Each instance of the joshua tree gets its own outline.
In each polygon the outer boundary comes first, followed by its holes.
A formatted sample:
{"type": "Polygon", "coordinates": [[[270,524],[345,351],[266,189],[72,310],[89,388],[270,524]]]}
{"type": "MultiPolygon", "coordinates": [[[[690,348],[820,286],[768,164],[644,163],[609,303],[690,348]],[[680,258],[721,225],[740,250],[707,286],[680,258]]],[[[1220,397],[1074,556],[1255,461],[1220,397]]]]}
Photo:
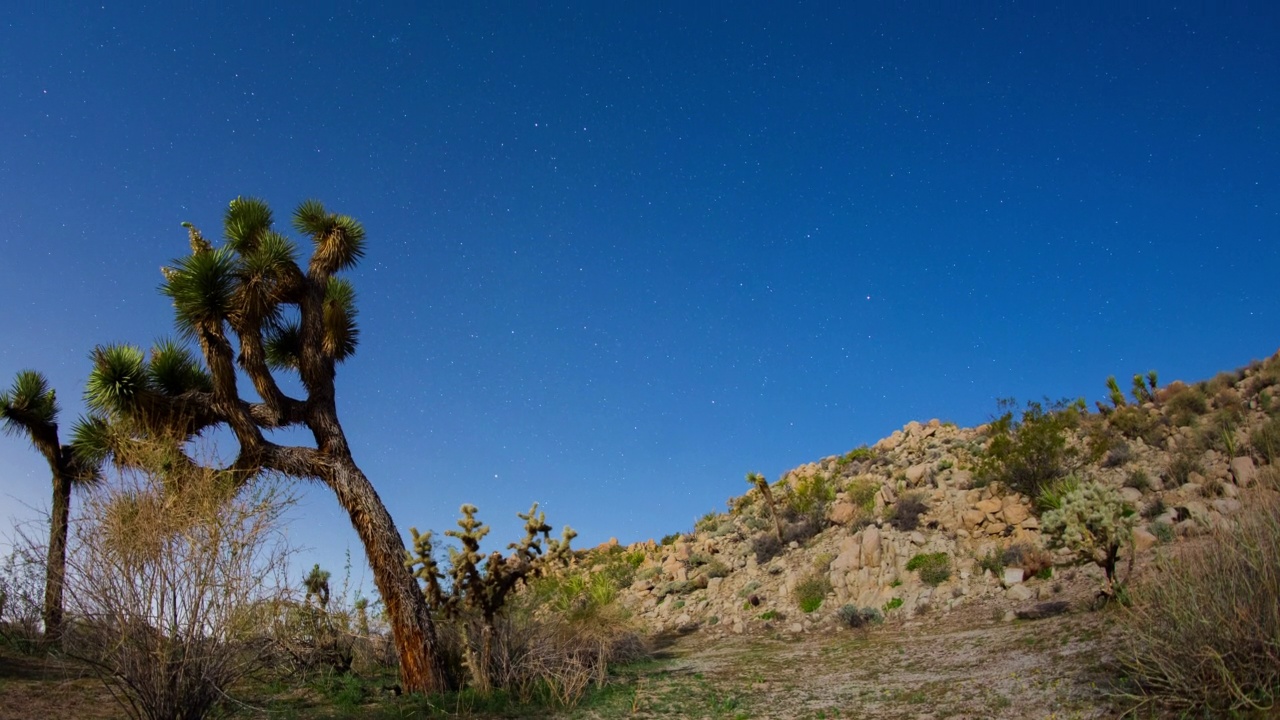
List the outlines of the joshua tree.
{"type": "Polygon", "coordinates": [[[40,372],[25,370],[18,373],[10,389],[0,393],[0,427],[9,434],[27,436],[36,450],[44,456],[51,470],[53,491],[44,600],[42,610],[46,639],[55,641],[61,636],[68,527],[72,486],[91,483],[98,478],[95,467],[81,461],[71,447],[60,443],[57,422],[59,410],[54,391],[40,372]]]}
{"type": "Polygon", "coordinates": [[[197,463],[182,451],[183,441],[211,428],[225,425],[236,438],[239,454],[219,472],[231,483],[244,484],[261,471],[319,480],[333,491],[363,543],[394,637],[404,689],[424,693],[444,689],[445,679],[430,610],[403,560],[406,546],[371,482],[355,463],[335,407],[335,366],[354,353],[358,337],[354,289],[337,273],[355,265],[364,252],[365,230],[354,218],[329,212],[314,199],[302,203],[293,214],[293,227],[314,245],[309,261],[300,265],[293,242],[273,229],[272,212],[262,200],[238,198],[231,202],[224,218],[226,244],[216,248],[195,227],[186,222],[191,252],[163,269],[162,292],[172,299],[179,333],[199,348],[199,359],[181,341],[161,340],[146,357],[140,348],[126,345],[99,346],[92,353],[93,366],[85,395],[90,405],[110,421],[90,423],[83,437],[99,459],[115,452],[118,433],[88,431],[129,422],[130,433],[167,440],[175,463],[197,463]],[[299,426],[310,431],[315,447],[279,445],[267,439],[264,431],[299,426]],[[301,398],[289,397],[278,384],[274,372],[296,371],[304,391],[301,398]],[[250,381],[259,401],[243,399],[236,385],[240,373],[250,381]]]}
{"type": "Polygon", "coordinates": [[[779,542],[781,542],[783,538],[781,523],[770,487],[764,476],[758,473],[749,472],[746,477],[747,482],[760,490],[770,508],[770,512],[775,524],[775,528],[779,542]]]}

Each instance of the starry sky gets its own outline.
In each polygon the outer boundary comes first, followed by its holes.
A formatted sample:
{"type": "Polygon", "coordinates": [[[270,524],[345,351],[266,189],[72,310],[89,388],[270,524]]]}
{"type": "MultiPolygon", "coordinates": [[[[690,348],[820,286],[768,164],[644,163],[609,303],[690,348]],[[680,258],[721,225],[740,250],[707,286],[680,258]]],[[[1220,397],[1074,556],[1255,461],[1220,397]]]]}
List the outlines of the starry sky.
{"type": "MultiPolygon", "coordinates": [[[[1280,256],[1280,7],[1272,3],[826,3],[719,2],[445,3],[80,3],[57,0],[10,7],[0,24],[0,385],[24,367],[42,370],[58,390],[65,428],[79,414],[90,349],[103,342],[147,344],[174,331],[158,268],[186,252],[185,220],[217,237],[226,203],[239,194],[264,198],[282,219],[307,197],[362,220],[370,235],[367,255],[351,276],[360,297],[361,348],[338,372],[339,409],[356,455],[402,529],[451,528],[461,502],[474,502],[502,544],[519,534],[515,513],[539,500],[552,524],[578,528],[581,545],[662,537],[744,491],[748,470],[776,478],[788,468],[875,441],[911,420],[986,421],[999,397],[1104,397],[1104,378],[1158,369],[1163,380],[1199,380],[1277,351],[1280,256]]],[[[361,551],[332,495],[305,483],[290,532],[314,561],[340,570],[344,550],[361,551]]],[[[49,504],[48,469],[21,438],[0,437],[0,517],[22,521],[49,504]]]]}

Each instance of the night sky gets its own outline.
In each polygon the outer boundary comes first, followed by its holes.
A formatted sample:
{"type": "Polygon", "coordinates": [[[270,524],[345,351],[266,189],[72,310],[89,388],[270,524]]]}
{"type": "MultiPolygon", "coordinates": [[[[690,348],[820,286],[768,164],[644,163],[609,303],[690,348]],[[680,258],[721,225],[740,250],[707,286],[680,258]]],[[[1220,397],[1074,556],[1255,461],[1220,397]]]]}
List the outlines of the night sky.
{"type": "MultiPolygon", "coordinates": [[[[361,347],[339,371],[339,408],[357,459],[403,529],[451,528],[461,502],[474,502],[504,544],[519,533],[515,513],[540,500],[552,524],[575,526],[585,547],[615,536],[625,543],[692,528],[694,519],[746,490],[746,471],[767,475],[874,441],[913,419],[983,423],[1000,397],[1105,397],[1104,378],[1158,369],[1163,380],[1198,380],[1276,352],[1280,263],[1280,4],[1195,3],[1179,8],[1113,3],[653,3],[401,3],[355,9],[344,3],[121,3],[58,2],[14,4],[0,22],[0,384],[28,366],[45,372],[59,392],[64,429],[76,418],[94,344],[124,341],[145,346],[174,329],[158,268],[188,250],[182,220],[220,237],[222,212],[235,195],[263,197],[283,220],[307,197],[362,220],[370,234],[367,256],[351,276],[359,294],[361,347]]],[[[344,549],[361,550],[334,498],[319,485],[303,485],[292,537],[312,549],[303,559],[340,571],[344,549]]],[[[49,504],[48,468],[21,438],[0,437],[0,517],[23,520],[49,504]]]]}

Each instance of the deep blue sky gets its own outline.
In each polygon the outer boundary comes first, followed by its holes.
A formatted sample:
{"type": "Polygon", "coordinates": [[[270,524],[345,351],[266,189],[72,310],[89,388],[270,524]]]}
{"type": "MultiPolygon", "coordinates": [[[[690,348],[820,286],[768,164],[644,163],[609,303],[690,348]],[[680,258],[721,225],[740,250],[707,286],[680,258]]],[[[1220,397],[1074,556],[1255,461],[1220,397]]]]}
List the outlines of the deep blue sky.
{"type": "MultiPolygon", "coordinates": [[[[45,371],[57,388],[70,426],[95,343],[148,343],[173,329],[157,268],[186,251],[184,219],[217,236],[225,203],[240,194],[264,197],[282,218],[310,196],[367,224],[369,252],[352,277],[360,294],[361,349],[339,372],[340,409],[358,459],[402,527],[449,528],[462,501],[475,502],[502,541],[517,534],[515,512],[541,500],[553,524],[573,524],[586,546],[615,535],[625,543],[676,531],[743,490],[747,470],[768,475],[875,440],[912,419],[982,423],[1002,396],[1102,397],[1104,377],[1158,369],[1164,379],[1200,379],[1277,350],[1280,208],[1280,11],[1274,3],[1188,8],[1023,4],[775,3],[385,4],[380,9],[321,2],[294,5],[52,2],[15,5],[0,21],[0,383],[27,366],[45,371]]],[[[0,438],[0,516],[22,518],[49,501],[47,469],[19,438],[0,438]]],[[[354,538],[331,495],[310,487],[294,532],[329,567],[354,538]]]]}

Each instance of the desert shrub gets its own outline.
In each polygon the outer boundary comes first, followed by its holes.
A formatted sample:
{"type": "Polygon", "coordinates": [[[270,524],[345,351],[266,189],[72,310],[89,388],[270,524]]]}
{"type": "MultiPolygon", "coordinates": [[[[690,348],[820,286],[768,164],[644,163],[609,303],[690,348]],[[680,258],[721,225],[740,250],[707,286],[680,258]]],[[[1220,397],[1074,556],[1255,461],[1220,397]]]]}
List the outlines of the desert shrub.
{"type": "Polygon", "coordinates": [[[813,573],[798,581],[793,589],[793,597],[800,609],[807,614],[819,609],[827,594],[832,591],[832,585],[825,574],[813,573]]]}
{"type": "Polygon", "coordinates": [[[1078,427],[1083,409],[1083,401],[1060,401],[1046,405],[1029,401],[1018,419],[1014,419],[1014,400],[1002,400],[999,407],[1004,413],[989,425],[987,448],[977,468],[977,475],[985,482],[999,481],[1030,497],[1037,497],[1043,484],[1068,474],[1077,464],[1079,450],[1068,443],[1068,434],[1078,427]]]}
{"type": "Polygon", "coordinates": [[[659,543],[662,546],[667,546],[672,545],[683,537],[683,533],[677,532],[675,533],[667,534],[662,537],[659,543]]]}
{"type": "Polygon", "coordinates": [[[1272,418],[1253,430],[1249,439],[1251,452],[1258,458],[1269,464],[1276,464],[1276,460],[1280,457],[1280,419],[1272,418]]]}
{"type": "Polygon", "coordinates": [[[1174,529],[1169,523],[1161,521],[1151,522],[1148,529],[1161,543],[1168,543],[1173,541],[1175,537],[1174,529]]]}
{"type": "Polygon", "coordinates": [[[752,550],[758,564],[763,564],[776,557],[782,553],[785,547],[781,540],[772,532],[763,532],[755,537],[752,542],[752,550]]]}
{"type": "Polygon", "coordinates": [[[731,571],[727,564],[717,559],[714,559],[703,567],[700,573],[703,576],[709,578],[720,578],[727,577],[731,571]]]}
{"type": "Polygon", "coordinates": [[[1200,446],[1224,453],[1229,457],[1234,457],[1237,453],[1236,431],[1243,419],[1243,412],[1238,407],[1224,407],[1214,412],[1197,430],[1197,439],[1200,446]]]}
{"type": "Polygon", "coordinates": [[[873,511],[875,506],[875,498],[880,489],[879,482],[867,477],[859,477],[849,482],[844,490],[849,500],[865,512],[869,513],[873,511]]]}
{"type": "Polygon", "coordinates": [[[985,555],[977,559],[977,564],[980,570],[988,571],[997,578],[1002,577],[1005,567],[1002,553],[993,549],[988,551],[985,555]]]}
{"type": "Polygon", "coordinates": [[[1064,495],[1059,507],[1045,512],[1041,519],[1041,528],[1053,546],[1069,548],[1081,560],[1094,562],[1104,569],[1109,591],[1115,591],[1115,569],[1121,547],[1132,544],[1133,527],[1136,521],[1135,513],[1117,490],[1094,482],[1086,482],[1064,495]]]}
{"type": "Polygon", "coordinates": [[[1165,404],[1165,409],[1168,417],[1176,425],[1181,427],[1191,425],[1201,416],[1208,412],[1208,401],[1202,390],[1197,387],[1186,387],[1172,396],[1165,404]]]}
{"type": "Polygon", "coordinates": [[[1142,508],[1141,515],[1144,518],[1149,519],[1161,516],[1167,511],[1167,507],[1162,497],[1158,496],[1142,508]]]}
{"type": "Polygon", "coordinates": [[[1141,439],[1148,445],[1154,445],[1159,442],[1163,429],[1160,413],[1138,406],[1126,406],[1117,409],[1107,417],[1106,422],[1123,436],[1132,440],[1141,439]]]}
{"type": "Polygon", "coordinates": [[[894,597],[885,603],[883,610],[886,614],[903,606],[905,602],[901,597],[894,597]]]}
{"type": "Polygon", "coordinates": [[[913,531],[919,526],[919,517],[929,509],[924,500],[924,494],[917,492],[903,494],[899,497],[890,510],[887,518],[895,528],[902,531],[913,531]]]}
{"type": "Polygon", "coordinates": [[[784,546],[792,542],[796,542],[802,544],[820,533],[825,528],[826,524],[824,511],[816,509],[808,513],[801,515],[783,525],[783,533],[782,542],[784,546]]]}
{"type": "Polygon", "coordinates": [[[1132,458],[1132,450],[1128,443],[1121,441],[1113,444],[1107,452],[1102,461],[1103,467],[1112,468],[1119,467],[1128,463],[1132,458]]]}
{"type": "Polygon", "coordinates": [[[1182,485],[1190,481],[1190,474],[1195,473],[1203,473],[1203,467],[1198,458],[1186,453],[1178,453],[1170,462],[1166,471],[1166,478],[1175,485],[1182,485]]]}
{"type": "Polygon", "coordinates": [[[838,612],[839,620],[848,627],[858,629],[873,624],[880,624],[884,620],[882,612],[876,608],[866,607],[860,608],[851,604],[845,604],[838,612]]]}
{"type": "Polygon", "coordinates": [[[716,511],[709,511],[695,522],[695,532],[711,532],[718,528],[721,517],[716,511]]]}
{"type": "Polygon", "coordinates": [[[1130,472],[1127,476],[1124,482],[1124,486],[1136,489],[1143,492],[1150,490],[1152,486],[1151,480],[1145,470],[1138,468],[1130,472]]]}
{"type": "Polygon", "coordinates": [[[842,458],[845,462],[850,463],[860,461],[871,460],[876,457],[876,451],[864,444],[846,453],[842,458]]]}
{"type": "Polygon", "coordinates": [[[71,610],[80,620],[66,639],[68,652],[89,662],[130,716],[138,718],[199,718],[210,714],[225,702],[234,683],[265,664],[262,618],[272,616],[288,593],[284,572],[290,551],[282,535],[283,516],[293,499],[279,487],[263,480],[238,492],[218,472],[195,469],[173,470],[163,479],[142,473],[128,475],[114,488],[88,496],[72,528],[67,580],[71,610]]]}
{"type": "Polygon", "coordinates": [[[913,556],[907,563],[905,568],[909,571],[919,571],[920,580],[929,586],[936,586],[947,580],[951,574],[951,563],[950,556],[944,552],[920,554],[913,556]]]}
{"type": "Polygon", "coordinates": [[[46,577],[47,540],[34,539],[45,534],[43,527],[37,532],[28,533],[25,524],[13,528],[13,536],[9,538],[10,552],[0,562],[0,644],[24,652],[35,652],[42,647],[42,606],[46,577]]]}
{"type": "Polygon", "coordinates": [[[1052,567],[1052,558],[1050,554],[1041,548],[1027,542],[1017,542],[1006,548],[1001,555],[1001,564],[1005,566],[1022,568],[1028,576],[1037,576],[1052,567]]]}
{"type": "Polygon", "coordinates": [[[1132,593],[1133,605],[1122,628],[1124,637],[1119,656],[1125,674],[1133,680],[1133,699],[1142,703],[1153,702],[1186,715],[1235,716],[1242,710],[1271,710],[1280,694],[1280,504],[1272,495],[1253,496],[1233,523],[1213,530],[1207,544],[1189,547],[1179,553],[1156,556],[1156,570],[1132,593]]]}
{"type": "Polygon", "coordinates": [[[835,485],[829,476],[821,473],[803,477],[786,485],[785,500],[789,517],[793,518],[809,515],[823,513],[830,502],[835,498],[836,492],[835,485]]]}

